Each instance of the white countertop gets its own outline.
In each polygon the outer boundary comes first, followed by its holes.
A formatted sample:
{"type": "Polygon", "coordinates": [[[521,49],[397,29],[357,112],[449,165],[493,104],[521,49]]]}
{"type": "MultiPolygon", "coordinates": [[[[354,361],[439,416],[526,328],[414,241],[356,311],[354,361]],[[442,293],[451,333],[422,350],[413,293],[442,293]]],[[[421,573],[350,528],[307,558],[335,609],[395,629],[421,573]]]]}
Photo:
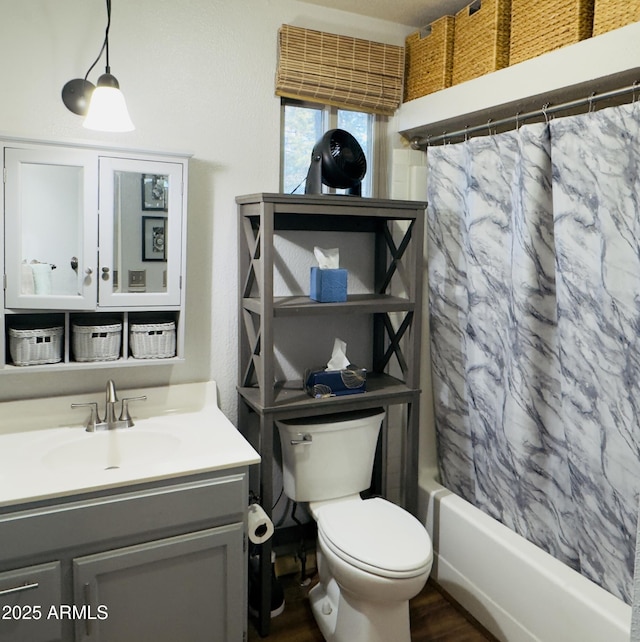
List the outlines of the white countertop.
{"type": "Polygon", "coordinates": [[[146,394],[147,401],[132,401],[129,409],[136,426],[122,429],[89,433],[83,426],[89,416],[89,408],[71,409],[71,403],[98,401],[100,415],[104,415],[104,393],[0,403],[0,507],[20,504],[193,474],[242,467],[260,462],[259,455],[218,408],[215,382],[208,382],[147,389],[118,391],[119,399],[146,394]]]}

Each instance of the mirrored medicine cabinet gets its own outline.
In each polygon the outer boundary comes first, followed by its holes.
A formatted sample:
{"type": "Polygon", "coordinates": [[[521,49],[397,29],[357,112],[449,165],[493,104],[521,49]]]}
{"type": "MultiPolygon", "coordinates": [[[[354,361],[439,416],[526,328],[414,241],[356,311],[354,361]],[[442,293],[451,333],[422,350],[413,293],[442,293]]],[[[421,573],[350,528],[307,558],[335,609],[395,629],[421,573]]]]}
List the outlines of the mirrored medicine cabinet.
{"type": "MultiPolygon", "coordinates": [[[[101,364],[100,351],[92,358],[77,358],[73,335],[79,320],[96,327],[98,336],[102,325],[120,324],[121,332],[117,354],[111,352],[105,360],[126,363],[149,363],[162,359],[181,358],[183,339],[186,207],[187,156],[128,152],[4,141],[4,298],[3,323],[5,334],[10,340],[17,328],[62,327],[60,354],[34,358],[33,366],[101,364]],[[162,330],[169,326],[175,333],[173,350],[134,354],[129,337],[134,326],[149,325],[152,338],[157,324],[162,330]]],[[[1,365],[18,365],[9,339],[1,365]]]]}

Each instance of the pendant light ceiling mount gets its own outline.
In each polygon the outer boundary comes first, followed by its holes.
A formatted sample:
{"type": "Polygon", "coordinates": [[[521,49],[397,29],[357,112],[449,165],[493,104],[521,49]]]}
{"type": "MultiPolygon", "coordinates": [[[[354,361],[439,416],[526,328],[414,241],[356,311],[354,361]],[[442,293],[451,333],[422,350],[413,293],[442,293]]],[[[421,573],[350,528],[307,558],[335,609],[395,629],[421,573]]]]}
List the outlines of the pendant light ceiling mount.
{"type": "Polygon", "coordinates": [[[62,99],[66,107],[75,114],[86,116],[83,127],[100,131],[121,132],[131,131],[135,128],[130,118],[124,97],[120,90],[118,81],[111,73],[109,62],[109,32],[111,20],[111,0],[106,0],[107,16],[107,23],[104,40],[98,56],[86,73],[83,79],[78,78],[67,81],[62,90],[62,99]],[[106,53],[106,64],[105,73],[99,77],[95,87],[87,78],[89,74],[99,61],[103,54],[106,53]]]}

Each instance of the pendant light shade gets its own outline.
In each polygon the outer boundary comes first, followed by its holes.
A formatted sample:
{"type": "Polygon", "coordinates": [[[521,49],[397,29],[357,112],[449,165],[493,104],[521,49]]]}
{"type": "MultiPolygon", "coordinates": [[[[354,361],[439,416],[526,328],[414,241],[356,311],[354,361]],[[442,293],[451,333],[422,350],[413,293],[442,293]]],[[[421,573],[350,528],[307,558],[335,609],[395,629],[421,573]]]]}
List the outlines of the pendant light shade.
{"type": "Polygon", "coordinates": [[[62,99],[66,107],[71,111],[80,115],[87,115],[82,125],[87,129],[110,132],[127,132],[136,129],[129,115],[124,96],[120,90],[118,80],[110,73],[109,58],[109,33],[111,18],[111,0],[106,0],[107,16],[107,23],[104,40],[98,56],[85,75],[84,79],[73,79],[65,84],[62,91],[62,99]],[[86,79],[101,57],[106,51],[106,64],[105,73],[99,77],[96,87],[86,79]]]}
{"type": "Polygon", "coordinates": [[[93,130],[112,132],[125,132],[135,130],[134,125],[129,115],[124,96],[120,90],[116,78],[110,74],[103,74],[98,80],[97,86],[92,93],[87,115],[83,123],[83,127],[93,130]]]}

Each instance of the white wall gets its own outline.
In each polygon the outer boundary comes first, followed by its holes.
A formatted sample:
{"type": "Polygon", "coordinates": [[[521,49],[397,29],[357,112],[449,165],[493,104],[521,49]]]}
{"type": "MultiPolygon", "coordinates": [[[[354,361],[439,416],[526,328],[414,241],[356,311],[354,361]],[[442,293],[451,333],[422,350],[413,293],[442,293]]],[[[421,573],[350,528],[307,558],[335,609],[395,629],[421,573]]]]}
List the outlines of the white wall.
{"type": "MultiPolygon", "coordinates": [[[[85,141],[144,149],[192,152],[189,195],[186,364],[57,374],[20,373],[8,376],[0,374],[0,400],[103,389],[104,381],[113,375],[121,388],[215,379],[220,387],[223,411],[235,418],[237,366],[236,274],[237,270],[235,195],[279,189],[279,101],[273,91],[277,49],[277,30],[282,22],[402,45],[409,28],[289,0],[114,0],[112,10],[110,64],[125,94],[137,131],[127,134],[100,134],[82,129],[81,118],[67,111],[59,96],[65,81],[83,76],[99,51],[105,27],[106,10],[104,0],[0,0],[0,133],[65,142],[85,141]]],[[[103,59],[88,78],[94,82],[104,70],[103,59]]]]}

